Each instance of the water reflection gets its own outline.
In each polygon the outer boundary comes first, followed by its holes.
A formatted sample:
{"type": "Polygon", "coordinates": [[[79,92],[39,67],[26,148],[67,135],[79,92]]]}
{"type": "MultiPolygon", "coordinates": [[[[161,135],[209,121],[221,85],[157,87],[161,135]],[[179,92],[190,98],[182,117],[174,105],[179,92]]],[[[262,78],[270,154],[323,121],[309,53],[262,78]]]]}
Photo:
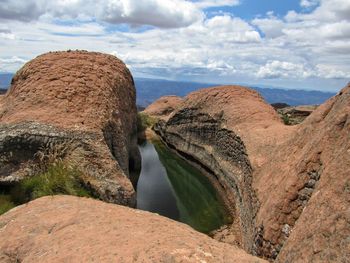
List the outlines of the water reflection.
{"type": "Polygon", "coordinates": [[[224,207],[210,181],[197,170],[175,154],[169,151],[167,147],[159,141],[147,141],[144,145],[140,146],[142,161],[142,167],[140,176],[137,187],[137,207],[140,209],[155,212],[190,225],[197,230],[206,233],[218,228],[222,225],[229,223],[230,219],[226,212],[224,207]]]}

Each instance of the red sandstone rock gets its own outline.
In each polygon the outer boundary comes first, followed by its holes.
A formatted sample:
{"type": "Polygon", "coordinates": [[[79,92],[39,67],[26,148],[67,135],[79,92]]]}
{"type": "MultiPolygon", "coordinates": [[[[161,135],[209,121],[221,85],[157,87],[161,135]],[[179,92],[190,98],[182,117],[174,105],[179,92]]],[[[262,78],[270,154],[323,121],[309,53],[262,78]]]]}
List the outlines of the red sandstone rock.
{"type": "Polygon", "coordinates": [[[250,255],[242,250],[226,244],[218,242],[201,233],[196,232],[188,226],[183,224],[152,213],[136,210],[91,199],[68,196],[55,196],[41,198],[11,210],[0,217],[0,261],[5,263],[16,262],[102,262],[216,262],[266,262],[250,255]]]}
{"type": "Polygon", "coordinates": [[[350,187],[350,85],[337,95],[329,100],[310,115],[298,128],[291,138],[279,147],[270,155],[270,159],[255,175],[255,185],[261,205],[257,218],[257,226],[263,226],[263,247],[261,253],[273,253],[284,245],[277,258],[277,262],[346,262],[350,257],[350,187]]]}
{"type": "Polygon", "coordinates": [[[175,96],[165,96],[160,98],[147,107],[143,112],[149,115],[160,119],[167,120],[172,112],[180,105],[183,100],[181,97],[175,96]]]}
{"type": "Polygon", "coordinates": [[[58,143],[74,142],[73,152],[69,152],[67,158],[72,160],[72,155],[78,155],[78,164],[84,175],[85,182],[94,189],[103,200],[131,205],[135,205],[135,192],[128,178],[132,169],[136,167],[139,162],[136,133],[136,118],[135,91],[133,79],[128,69],[122,61],[111,55],[99,53],[80,51],[72,52],[52,52],[39,56],[26,64],[17,72],[13,79],[9,92],[0,101],[0,154],[8,156],[9,161],[0,164],[0,182],[7,183],[20,180],[28,169],[23,167],[34,158],[36,152],[41,147],[47,149],[58,143]],[[22,156],[26,156],[27,160],[23,160],[22,156]]]}
{"type": "Polygon", "coordinates": [[[302,124],[293,126],[284,126],[275,111],[254,91],[242,87],[234,86],[219,87],[200,90],[187,96],[181,106],[173,112],[167,122],[161,122],[155,127],[164,140],[211,171],[222,185],[234,208],[237,220],[233,226],[233,233],[240,239],[244,248],[271,259],[276,258],[278,262],[346,262],[350,257],[350,198],[350,135],[350,87],[349,85],[336,96],[317,108],[302,124]]]}

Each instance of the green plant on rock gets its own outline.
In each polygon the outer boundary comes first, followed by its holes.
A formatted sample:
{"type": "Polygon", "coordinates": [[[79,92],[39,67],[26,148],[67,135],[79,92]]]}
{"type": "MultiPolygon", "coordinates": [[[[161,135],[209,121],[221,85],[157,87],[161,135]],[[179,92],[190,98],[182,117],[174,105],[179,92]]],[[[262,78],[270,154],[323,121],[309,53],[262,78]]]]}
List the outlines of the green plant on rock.
{"type": "Polygon", "coordinates": [[[146,114],[141,112],[139,112],[137,116],[137,126],[138,132],[142,132],[146,130],[148,128],[152,128],[155,123],[157,123],[158,120],[157,119],[146,114]]]}
{"type": "Polygon", "coordinates": [[[26,178],[7,189],[5,193],[0,193],[0,214],[4,213],[15,206],[43,196],[64,194],[67,195],[73,195],[83,197],[94,197],[93,193],[85,186],[82,179],[83,173],[77,168],[76,161],[72,160],[69,161],[64,158],[70,146],[65,145],[57,145],[48,150],[42,150],[36,153],[36,157],[38,160],[38,164],[32,168],[34,172],[34,175],[26,178]]]}
{"type": "Polygon", "coordinates": [[[286,114],[282,114],[282,116],[281,116],[283,121],[285,125],[291,125],[291,121],[288,115],[286,114]]]}

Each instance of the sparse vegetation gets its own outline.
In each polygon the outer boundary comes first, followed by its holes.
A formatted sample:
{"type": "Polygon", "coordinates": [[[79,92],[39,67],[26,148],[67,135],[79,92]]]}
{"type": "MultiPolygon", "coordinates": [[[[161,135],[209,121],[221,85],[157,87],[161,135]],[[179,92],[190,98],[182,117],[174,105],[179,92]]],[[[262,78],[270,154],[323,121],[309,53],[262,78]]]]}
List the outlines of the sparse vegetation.
{"type": "Polygon", "coordinates": [[[291,122],[289,116],[286,114],[282,114],[281,117],[285,125],[291,125],[291,122]]]}
{"type": "Polygon", "coordinates": [[[67,145],[57,145],[48,151],[39,151],[36,155],[40,162],[33,168],[35,171],[35,175],[27,178],[10,187],[7,187],[6,192],[0,193],[0,214],[4,213],[15,206],[43,196],[64,194],[85,197],[93,197],[92,192],[84,186],[82,179],[82,172],[77,168],[75,164],[63,159],[64,154],[67,149],[67,145]]]}
{"type": "Polygon", "coordinates": [[[144,113],[140,112],[139,112],[137,116],[137,126],[138,132],[142,132],[146,130],[148,128],[152,128],[154,124],[158,121],[157,119],[150,116],[144,113]]]}
{"type": "Polygon", "coordinates": [[[11,198],[11,196],[6,194],[0,194],[0,215],[6,212],[16,206],[12,201],[11,198]]]}

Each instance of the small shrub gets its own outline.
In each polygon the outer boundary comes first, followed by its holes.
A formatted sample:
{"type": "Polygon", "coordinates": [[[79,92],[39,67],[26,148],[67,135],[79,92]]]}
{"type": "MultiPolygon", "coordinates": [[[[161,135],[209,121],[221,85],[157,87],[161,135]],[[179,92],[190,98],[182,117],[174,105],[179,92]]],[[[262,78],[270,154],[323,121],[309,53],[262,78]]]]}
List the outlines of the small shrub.
{"type": "Polygon", "coordinates": [[[291,122],[289,116],[286,114],[282,114],[282,119],[285,125],[291,125],[291,122]]]}
{"type": "Polygon", "coordinates": [[[152,128],[155,123],[157,123],[158,120],[155,118],[151,117],[148,115],[144,113],[139,112],[137,116],[137,126],[138,132],[142,132],[146,130],[148,128],[152,128]]]}

